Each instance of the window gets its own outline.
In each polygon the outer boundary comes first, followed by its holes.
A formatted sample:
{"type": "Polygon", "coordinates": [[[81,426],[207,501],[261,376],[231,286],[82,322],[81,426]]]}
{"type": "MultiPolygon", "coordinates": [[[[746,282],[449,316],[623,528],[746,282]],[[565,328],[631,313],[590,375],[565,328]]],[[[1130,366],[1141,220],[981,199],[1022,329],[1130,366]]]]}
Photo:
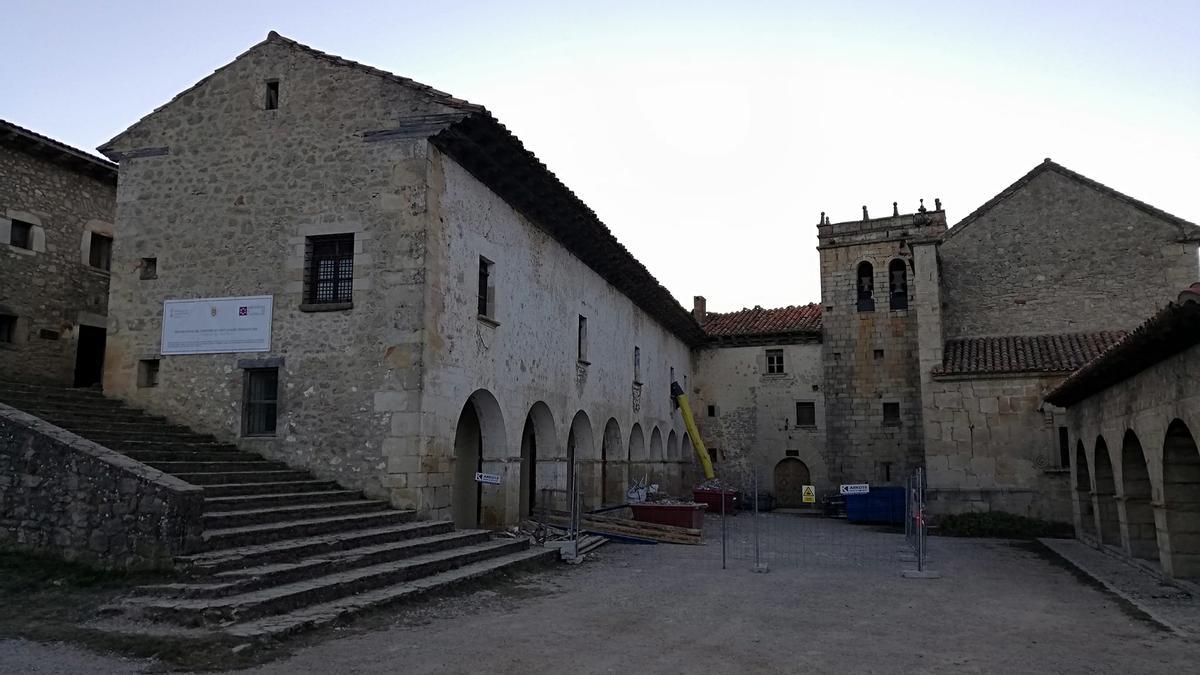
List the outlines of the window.
{"type": "Polygon", "coordinates": [[[577,357],[579,362],[587,364],[587,318],[579,314],[578,319],[577,346],[577,357]]]}
{"type": "Polygon", "coordinates": [[[480,256],[479,260],[478,283],[477,293],[478,297],[477,303],[478,315],[492,319],[495,313],[494,302],[494,291],[491,277],[494,264],[486,258],[480,256]]]}
{"type": "Polygon", "coordinates": [[[272,110],[278,109],[279,105],[279,80],[267,80],[265,88],[265,110],[272,110]]]}
{"type": "Polygon", "coordinates": [[[640,354],[640,347],[636,346],[635,345],[633,355],[634,383],[641,383],[640,354]]]}
{"type": "Polygon", "coordinates": [[[155,279],[157,278],[157,259],[154,257],[145,257],[141,259],[140,274],[140,279],[144,280],[155,279]]]}
{"type": "Polygon", "coordinates": [[[867,312],[874,311],[875,305],[873,294],[873,266],[868,262],[864,261],[859,264],[857,271],[857,309],[861,312],[867,312]]]}
{"type": "Polygon", "coordinates": [[[43,328],[39,330],[38,334],[39,338],[49,340],[58,340],[60,337],[60,332],[55,330],[43,328]]]}
{"type": "Polygon", "coordinates": [[[900,416],[900,404],[897,402],[885,402],[882,407],[883,417],[883,423],[886,425],[899,425],[901,421],[900,416]]]}
{"type": "Polygon", "coordinates": [[[893,259],[889,265],[889,296],[890,310],[902,310],[908,308],[907,269],[904,261],[900,259],[893,259]]]}
{"type": "Polygon", "coordinates": [[[16,323],[17,319],[16,316],[0,314],[0,343],[11,344],[15,342],[16,332],[16,323]]]}
{"type": "Polygon", "coordinates": [[[91,233],[89,256],[89,263],[92,267],[107,271],[111,269],[111,256],[112,238],[99,233],[91,233]]]}
{"type": "Polygon", "coordinates": [[[796,402],[796,426],[801,427],[816,427],[815,407],[815,403],[810,401],[796,402]]]}
{"type": "Polygon", "coordinates": [[[880,349],[875,349],[873,355],[875,360],[882,360],[884,357],[884,350],[880,349]]]}
{"type": "Polygon", "coordinates": [[[820,388],[818,384],[812,384],[811,388],[813,392],[818,392],[820,388]]]}
{"type": "Polygon", "coordinates": [[[306,241],[306,302],[313,305],[332,304],[349,304],[352,300],[354,234],[340,234],[308,237],[306,241]]]}
{"type": "Polygon", "coordinates": [[[137,384],[139,388],[146,388],[158,386],[159,380],[159,374],[160,360],[156,359],[148,359],[138,361],[137,384]]]}
{"type": "Polygon", "coordinates": [[[892,462],[880,462],[879,465],[882,478],[882,482],[886,483],[891,481],[892,467],[892,462]]]}
{"type": "Polygon", "coordinates": [[[246,370],[243,411],[245,436],[275,436],[278,398],[278,368],[273,368],[246,370]]]}
{"type": "Polygon", "coordinates": [[[767,374],[784,374],[784,355],[782,349],[767,349],[766,356],[767,374]]]}
{"type": "Polygon", "coordinates": [[[1068,428],[1064,426],[1058,427],[1059,451],[1059,466],[1062,468],[1069,468],[1070,464],[1070,453],[1068,428]]]}
{"type": "Polygon", "coordinates": [[[715,405],[707,405],[707,417],[717,417],[717,409],[715,405]]]}
{"type": "Polygon", "coordinates": [[[17,220],[11,220],[10,240],[9,243],[13,246],[19,248],[28,249],[32,249],[32,230],[33,226],[29,223],[17,220]]]}

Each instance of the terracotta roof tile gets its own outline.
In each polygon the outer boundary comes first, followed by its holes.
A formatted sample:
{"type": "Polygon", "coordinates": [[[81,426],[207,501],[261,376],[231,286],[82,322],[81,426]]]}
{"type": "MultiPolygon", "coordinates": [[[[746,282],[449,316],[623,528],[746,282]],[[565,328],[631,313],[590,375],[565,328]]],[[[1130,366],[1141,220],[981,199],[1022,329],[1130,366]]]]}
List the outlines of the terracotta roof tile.
{"type": "Polygon", "coordinates": [[[708,313],[702,326],[706,333],[711,337],[753,336],[797,334],[820,336],[822,329],[821,305],[815,303],[801,306],[790,306],[781,308],[765,309],[759,306],[728,313],[708,313]]]}
{"type": "Polygon", "coordinates": [[[1124,331],[1103,331],[1105,332],[1018,336],[992,336],[950,339],[946,341],[942,366],[934,370],[934,375],[957,375],[1023,373],[1068,373],[1076,370],[1105,351],[1125,335],[1124,331]]]}

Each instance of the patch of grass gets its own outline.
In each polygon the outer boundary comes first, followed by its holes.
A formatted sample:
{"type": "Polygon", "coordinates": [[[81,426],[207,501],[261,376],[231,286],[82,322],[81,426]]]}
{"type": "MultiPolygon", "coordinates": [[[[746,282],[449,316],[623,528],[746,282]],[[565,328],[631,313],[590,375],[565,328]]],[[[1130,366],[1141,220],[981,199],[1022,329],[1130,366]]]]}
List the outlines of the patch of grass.
{"type": "Polygon", "coordinates": [[[0,551],[0,594],[19,592],[24,593],[55,588],[74,589],[98,588],[128,585],[132,583],[148,583],[168,576],[161,573],[143,572],[132,573],[103,570],[79,563],[70,562],[51,557],[4,551],[0,551]]]}
{"type": "Polygon", "coordinates": [[[943,516],[937,522],[933,530],[934,534],[948,536],[1023,539],[1033,539],[1041,537],[1070,537],[1074,535],[1073,527],[1066,523],[1037,519],[999,511],[968,513],[943,516]]]}

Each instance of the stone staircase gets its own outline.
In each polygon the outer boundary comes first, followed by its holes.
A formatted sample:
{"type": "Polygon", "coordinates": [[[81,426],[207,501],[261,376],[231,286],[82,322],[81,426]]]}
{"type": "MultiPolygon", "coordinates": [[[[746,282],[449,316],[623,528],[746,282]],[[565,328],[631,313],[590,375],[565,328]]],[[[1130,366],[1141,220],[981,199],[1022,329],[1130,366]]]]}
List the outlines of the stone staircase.
{"type": "Polygon", "coordinates": [[[449,522],[416,521],[415,512],[393,509],[387,502],[365,498],[358,492],[238,448],[107,398],[95,391],[0,382],[0,401],[204,489],[203,550],[176,559],[182,582],[142,587],[118,607],[125,618],[215,630],[244,638],[275,637],[331,623],[368,609],[380,607],[498,572],[552,561],[557,551],[530,547],[525,539],[494,539],[487,530],[455,530],[449,522]]]}

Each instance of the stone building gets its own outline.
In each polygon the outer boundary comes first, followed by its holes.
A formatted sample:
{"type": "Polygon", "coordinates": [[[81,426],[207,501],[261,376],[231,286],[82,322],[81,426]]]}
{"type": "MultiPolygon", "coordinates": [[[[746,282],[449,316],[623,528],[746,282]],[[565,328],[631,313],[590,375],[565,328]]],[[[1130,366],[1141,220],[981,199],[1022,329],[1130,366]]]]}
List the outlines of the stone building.
{"type": "Polygon", "coordinates": [[[1195,433],[1200,427],[1200,286],[1199,282],[1103,353],[1070,376],[1046,396],[1049,403],[1064,407],[1073,445],[1072,479],[1073,513],[1078,537],[1115,551],[1179,579],[1200,577],[1200,454],[1195,433]]]}
{"type": "Polygon", "coordinates": [[[274,34],[115,137],[101,151],[121,164],[116,206],[122,234],[114,248],[104,392],[390,502],[464,525],[510,523],[544,499],[561,508],[567,487],[576,475],[587,506],[622,500],[630,476],[678,484],[688,439],[668,393],[672,379],[686,383],[692,372],[692,349],[705,339],[698,325],[579,199],[483,108],[397,76],[320,52],[274,34]],[[266,316],[267,337],[254,351],[241,350],[232,335],[203,333],[177,351],[163,340],[164,324],[185,319],[163,310],[167,301],[200,299],[191,310],[252,332],[254,312],[266,316]],[[476,482],[476,473],[498,475],[498,484],[476,482]],[[218,319],[232,297],[236,317],[218,319]]]}
{"type": "Polygon", "coordinates": [[[104,351],[108,287],[117,176],[117,165],[0,119],[0,372],[8,380],[87,386],[99,383],[104,351]]]}

